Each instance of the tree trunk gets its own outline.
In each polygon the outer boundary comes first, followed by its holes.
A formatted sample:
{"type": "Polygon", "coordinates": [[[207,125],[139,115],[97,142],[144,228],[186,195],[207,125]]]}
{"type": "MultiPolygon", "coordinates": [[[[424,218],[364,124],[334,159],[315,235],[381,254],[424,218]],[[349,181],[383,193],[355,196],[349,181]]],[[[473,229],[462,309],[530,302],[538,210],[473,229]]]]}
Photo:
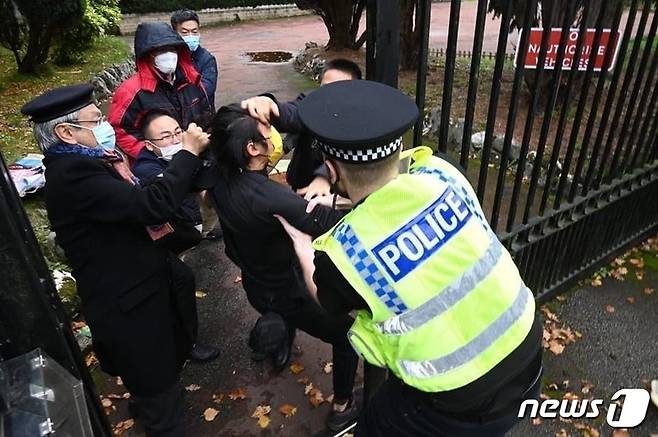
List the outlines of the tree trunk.
{"type": "Polygon", "coordinates": [[[328,50],[343,50],[347,49],[354,50],[359,48],[363,43],[360,38],[357,46],[357,39],[361,17],[365,6],[365,0],[320,0],[314,8],[316,12],[320,15],[324,22],[329,35],[329,40],[325,48],[328,50]]]}
{"type": "Polygon", "coordinates": [[[414,25],[415,10],[418,6],[418,0],[400,0],[400,65],[402,70],[410,70],[416,68],[419,62],[420,44],[420,37],[421,29],[414,25]]]}

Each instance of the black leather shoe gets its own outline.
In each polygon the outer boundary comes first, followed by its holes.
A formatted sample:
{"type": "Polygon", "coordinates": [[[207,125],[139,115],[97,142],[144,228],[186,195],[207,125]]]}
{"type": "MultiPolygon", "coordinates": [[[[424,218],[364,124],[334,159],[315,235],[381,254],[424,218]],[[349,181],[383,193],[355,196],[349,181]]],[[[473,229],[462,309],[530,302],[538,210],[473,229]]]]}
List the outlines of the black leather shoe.
{"type": "Polygon", "coordinates": [[[204,362],[212,360],[218,357],[220,353],[219,349],[214,347],[197,343],[193,347],[192,351],[190,353],[190,360],[197,362],[204,362]]]}
{"type": "Polygon", "coordinates": [[[284,342],[284,343],[277,352],[272,355],[272,363],[275,371],[280,372],[285,369],[290,359],[291,345],[289,342],[284,342]]]}

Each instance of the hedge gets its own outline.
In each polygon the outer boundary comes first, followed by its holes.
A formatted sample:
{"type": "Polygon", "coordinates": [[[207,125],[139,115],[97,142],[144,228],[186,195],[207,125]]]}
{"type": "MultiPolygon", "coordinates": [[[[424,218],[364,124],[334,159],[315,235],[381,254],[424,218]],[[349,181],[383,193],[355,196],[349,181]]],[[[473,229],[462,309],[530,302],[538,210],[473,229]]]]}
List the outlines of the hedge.
{"type": "Polygon", "coordinates": [[[278,4],[294,4],[293,0],[122,0],[120,3],[122,13],[138,13],[161,12],[169,12],[184,8],[199,10],[207,8],[228,8],[246,6],[254,7],[256,6],[278,4]]]}

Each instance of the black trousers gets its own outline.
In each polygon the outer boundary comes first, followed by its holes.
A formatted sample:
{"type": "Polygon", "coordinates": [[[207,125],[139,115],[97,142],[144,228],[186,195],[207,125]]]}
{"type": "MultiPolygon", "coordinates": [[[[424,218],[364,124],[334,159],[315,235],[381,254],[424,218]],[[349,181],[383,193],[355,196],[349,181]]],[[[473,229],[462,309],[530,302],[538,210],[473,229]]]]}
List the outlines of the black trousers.
{"type": "Polygon", "coordinates": [[[429,401],[427,394],[406,385],[394,376],[390,376],[388,380],[380,387],[362,411],[357,424],[356,437],[387,437],[391,436],[412,437],[502,437],[516,424],[522,419],[517,418],[518,408],[524,399],[539,399],[542,378],[538,377],[524,393],[519,392],[512,400],[508,394],[497,395],[505,399],[492,399],[491,404],[504,402],[505,406],[498,414],[488,414],[468,420],[455,419],[454,414],[443,412],[429,401]]]}
{"type": "Polygon", "coordinates": [[[351,398],[358,362],[358,357],[348,340],[347,334],[353,322],[352,318],[347,315],[333,316],[323,309],[308,295],[292,295],[285,293],[271,294],[254,285],[247,277],[243,276],[243,285],[247,293],[247,297],[251,305],[262,314],[271,311],[279,314],[291,326],[301,330],[312,336],[332,345],[334,399],[342,400],[351,398]]]}
{"type": "Polygon", "coordinates": [[[145,433],[147,437],[182,437],[185,435],[184,416],[184,392],[181,382],[176,382],[173,386],[162,392],[155,395],[143,395],[131,394],[132,408],[137,420],[144,428],[145,433]]]}

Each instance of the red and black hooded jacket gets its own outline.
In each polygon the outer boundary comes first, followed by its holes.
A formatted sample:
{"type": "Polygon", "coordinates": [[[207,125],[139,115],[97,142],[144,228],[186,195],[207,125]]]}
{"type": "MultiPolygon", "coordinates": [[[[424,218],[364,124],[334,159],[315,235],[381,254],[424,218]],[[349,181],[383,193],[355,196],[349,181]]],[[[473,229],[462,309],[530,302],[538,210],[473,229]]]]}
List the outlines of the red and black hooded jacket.
{"type": "Polygon", "coordinates": [[[141,121],[147,112],[154,109],[164,110],[172,114],[184,130],[192,121],[203,127],[211,120],[214,112],[201,82],[201,76],[193,66],[189,49],[183,40],[166,22],[148,22],[139,24],[135,36],[134,44],[137,69],[137,73],[120,85],[114,94],[109,112],[109,121],[115,129],[118,146],[134,160],[144,145],[140,133],[141,121]],[[164,80],[152,64],[152,59],[148,54],[154,50],[164,47],[174,47],[178,53],[178,63],[173,86],[164,80]]]}

